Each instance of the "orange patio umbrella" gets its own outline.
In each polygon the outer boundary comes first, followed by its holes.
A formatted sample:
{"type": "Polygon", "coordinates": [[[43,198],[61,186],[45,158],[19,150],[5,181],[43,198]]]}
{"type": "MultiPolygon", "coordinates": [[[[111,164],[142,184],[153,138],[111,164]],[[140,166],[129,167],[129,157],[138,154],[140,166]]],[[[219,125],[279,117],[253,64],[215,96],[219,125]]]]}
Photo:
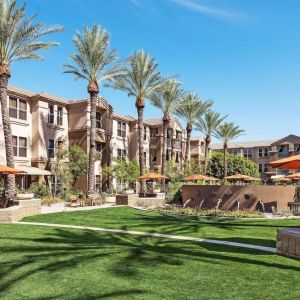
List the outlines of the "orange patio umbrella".
{"type": "Polygon", "coordinates": [[[296,173],[286,176],[286,178],[294,180],[300,180],[300,173],[296,173]]]}
{"type": "Polygon", "coordinates": [[[0,165],[0,174],[7,175],[18,174],[27,173],[24,171],[20,170],[10,167],[4,165],[0,165]]]}
{"type": "Polygon", "coordinates": [[[150,172],[138,177],[139,180],[160,180],[167,179],[168,177],[152,172],[150,172]]]}
{"type": "Polygon", "coordinates": [[[237,175],[233,175],[224,177],[226,179],[231,180],[235,180],[239,181],[237,180],[246,181],[251,181],[260,180],[257,178],[245,175],[239,174],[235,174],[237,175]]]}
{"type": "Polygon", "coordinates": [[[274,168],[279,168],[287,170],[292,169],[300,169],[300,154],[297,155],[285,158],[275,161],[269,163],[270,166],[274,168]]]}
{"type": "Polygon", "coordinates": [[[185,180],[190,181],[205,180],[210,180],[210,178],[204,175],[198,174],[193,174],[195,175],[191,175],[185,178],[185,180]]]}

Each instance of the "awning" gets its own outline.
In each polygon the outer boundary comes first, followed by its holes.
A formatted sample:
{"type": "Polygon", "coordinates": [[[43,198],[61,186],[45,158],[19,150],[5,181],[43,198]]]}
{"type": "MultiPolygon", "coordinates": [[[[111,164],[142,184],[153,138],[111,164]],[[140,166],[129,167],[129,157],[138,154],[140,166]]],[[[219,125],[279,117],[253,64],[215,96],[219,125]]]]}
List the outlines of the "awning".
{"type": "Polygon", "coordinates": [[[28,175],[45,176],[49,176],[53,174],[50,171],[34,167],[30,166],[16,166],[18,169],[23,171],[27,173],[21,175],[28,175]]]}

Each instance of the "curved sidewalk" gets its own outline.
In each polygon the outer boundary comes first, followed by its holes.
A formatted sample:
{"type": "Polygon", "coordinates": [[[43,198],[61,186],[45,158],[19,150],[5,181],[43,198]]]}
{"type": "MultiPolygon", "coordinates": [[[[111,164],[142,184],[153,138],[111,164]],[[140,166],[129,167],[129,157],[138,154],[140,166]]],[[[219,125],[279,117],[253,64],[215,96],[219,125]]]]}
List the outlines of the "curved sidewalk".
{"type": "Polygon", "coordinates": [[[125,234],[141,236],[149,237],[164,238],[183,241],[190,241],[195,242],[216,244],[223,245],[238,247],[242,248],[253,249],[271,253],[276,253],[277,249],[275,248],[257,245],[240,243],[236,242],[231,242],[222,240],[218,240],[201,238],[185,236],[156,233],[138,231],[117,229],[112,229],[95,227],[81,226],[74,225],[54,224],[49,223],[29,222],[15,222],[15,224],[31,225],[36,226],[41,226],[59,228],[64,228],[85,230],[96,231],[107,233],[116,234],[116,233],[121,234],[125,234]]]}

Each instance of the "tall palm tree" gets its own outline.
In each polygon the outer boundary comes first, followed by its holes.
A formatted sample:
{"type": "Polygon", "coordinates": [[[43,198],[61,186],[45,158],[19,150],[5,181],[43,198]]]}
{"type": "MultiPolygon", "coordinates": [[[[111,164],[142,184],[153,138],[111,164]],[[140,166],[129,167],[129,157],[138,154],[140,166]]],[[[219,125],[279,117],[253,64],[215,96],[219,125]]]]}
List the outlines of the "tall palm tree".
{"type": "Polygon", "coordinates": [[[209,100],[209,101],[202,102],[197,94],[193,93],[188,93],[184,95],[183,100],[184,100],[182,105],[176,110],[176,115],[182,119],[186,122],[186,131],[187,135],[186,140],[186,145],[185,160],[188,161],[190,160],[190,143],[193,126],[196,120],[198,119],[212,106],[213,102],[209,100]]]}
{"type": "MultiPolygon", "coordinates": [[[[142,50],[134,53],[130,56],[126,65],[124,74],[118,76],[108,84],[110,87],[121,90],[127,93],[129,97],[132,96],[136,98],[135,104],[138,116],[138,139],[140,175],[144,175],[145,166],[144,163],[144,158],[143,133],[144,127],[143,123],[144,115],[145,99],[149,99],[151,95],[159,89],[162,85],[163,81],[161,78],[160,74],[157,70],[158,65],[155,59],[150,57],[149,55],[142,50]]],[[[141,193],[145,192],[145,184],[141,183],[141,193]]]]}
{"type": "MultiPolygon", "coordinates": [[[[2,119],[4,135],[6,156],[6,162],[9,167],[14,167],[14,158],[11,129],[7,99],[7,88],[9,79],[11,75],[11,64],[19,60],[32,59],[42,60],[44,58],[37,51],[48,49],[49,47],[59,45],[56,43],[47,41],[40,41],[40,38],[54,32],[63,31],[62,27],[58,26],[47,28],[41,23],[34,24],[35,16],[31,17],[27,17],[25,11],[26,5],[17,6],[17,0],[1,0],[0,3],[0,85],[0,95],[2,119]]],[[[0,205],[6,207],[11,203],[15,195],[15,176],[10,174],[5,182],[5,193],[4,202],[0,205]]]]}
{"type": "Polygon", "coordinates": [[[169,124],[170,124],[171,116],[175,111],[182,103],[183,99],[183,91],[181,88],[181,84],[174,79],[169,79],[165,81],[160,90],[153,94],[150,98],[151,103],[156,107],[162,111],[163,115],[163,134],[162,157],[162,163],[161,174],[165,176],[167,149],[167,132],[169,124]]]}
{"type": "Polygon", "coordinates": [[[217,129],[213,135],[218,139],[223,142],[224,168],[224,177],[228,176],[227,175],[227,161],[228,143],[233,140],[244,134],[245,132],[244,130],[239,128],[240,127],[236,125],[232,122],[225,122],[217,128],[217,129]]]}
{"type": "Polygon", "coordinates": [[[215,134],[216,131],[227,116],[223,116],[223,117],[218,113],[211,110],[209,110],[201,117],[195,122],[195,129],[200,131],[201,132],[205,135],[205,175],[207,172],[208,155],[209,147],[211,140],[212,134],[215,134]]]}
{"type": "Polygon", "coordinates": [[[75,79],[83,79],[88,82],[87,89],[90,96],[90,128],[89,132],[90,138],[90,142],[88,154],[88,189],[87,194],[89,198],[95,193],[95,178],[94,173],[96,146],[96,108],[99,91],[99,83],[111,79],[116,75],[120,75],[122,71],[118,64],[110,68],[111,63],[116,59],[116,51],[109,49],[110,40],[109,35],[106,30],[95,24],[92,28],[84,27],[83,33],[77,32],[73,37],[73,43],[76,49],[76,54],[67,56],[71,59],[72,64],[65,64],[64,67],[66,68],[65,73],[69,73],[75,75],[75,79]]]}

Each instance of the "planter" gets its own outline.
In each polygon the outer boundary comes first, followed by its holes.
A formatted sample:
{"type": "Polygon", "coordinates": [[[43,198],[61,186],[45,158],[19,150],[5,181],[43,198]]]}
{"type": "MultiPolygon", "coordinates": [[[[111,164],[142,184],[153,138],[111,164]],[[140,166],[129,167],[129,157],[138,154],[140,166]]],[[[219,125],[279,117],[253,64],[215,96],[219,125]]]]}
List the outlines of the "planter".
{"type": "Polygon", "coordinates": [[[34,198],[34,194],[32,193],[23,193],[25,194],[19,193],[21,194],[17,194],[16,197],[17,200],[29,200],[34,198]]]}
{"type": "Polygon", "coordinates": [[[105,199],[105,203],[115,203],[116,201],[116,196],[105,196],[104,199],[105,199]]]}

